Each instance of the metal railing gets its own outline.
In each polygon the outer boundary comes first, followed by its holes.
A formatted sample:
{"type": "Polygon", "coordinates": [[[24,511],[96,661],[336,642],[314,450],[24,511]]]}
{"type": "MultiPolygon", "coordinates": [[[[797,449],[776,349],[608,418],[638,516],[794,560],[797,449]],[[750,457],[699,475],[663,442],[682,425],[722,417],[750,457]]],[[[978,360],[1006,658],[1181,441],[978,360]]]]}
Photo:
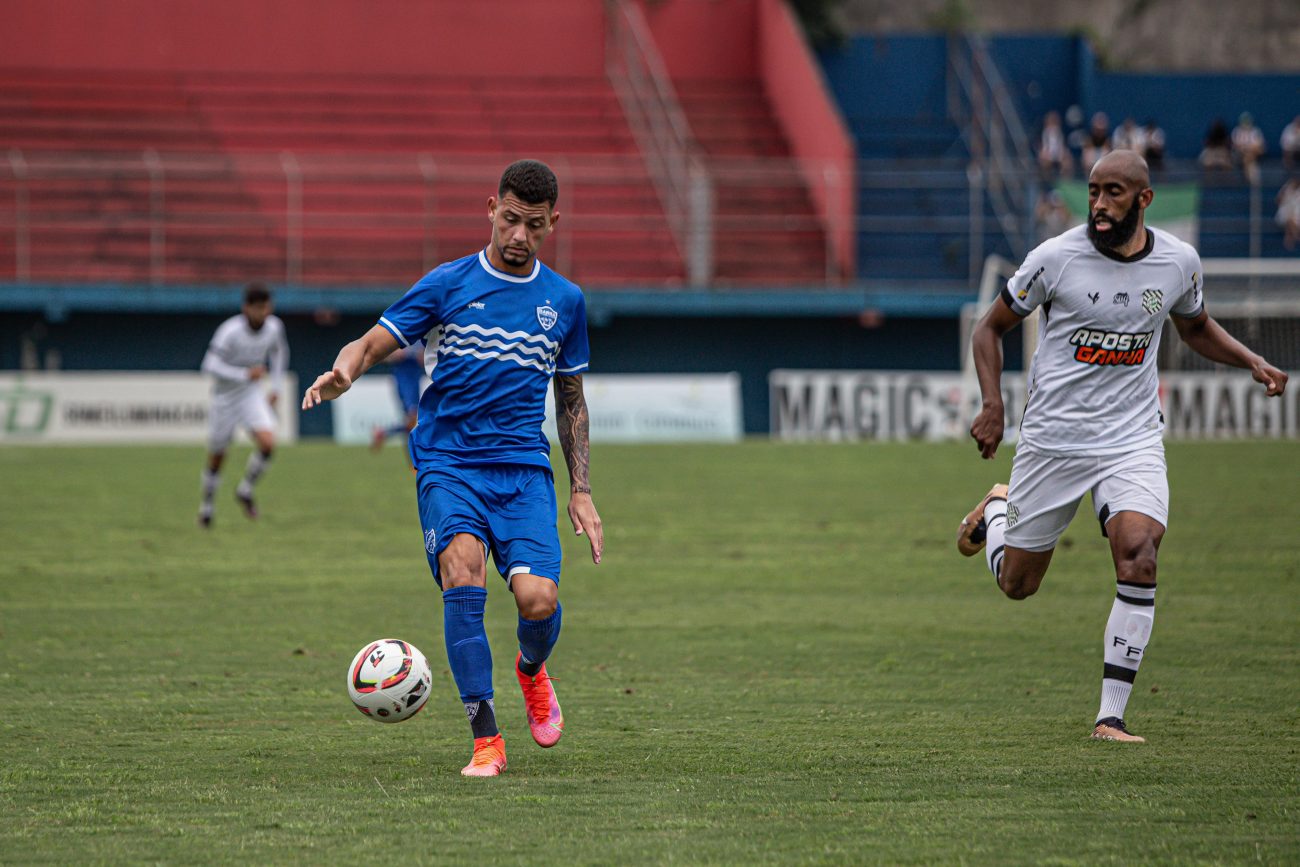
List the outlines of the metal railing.
{"type": "MultiPolygon", "coordinates": [[[[11,150],[0,177],[0,219],[0,281],[149,283],[154,285],[235,282],[257,277],[293,285],[407,284],[442,260],[465,255],[487,243],[486,200],[496,190],[501,158],[413,154],[326,154],[294,152],[84,154],[11,150]]],[[[548,159],[560,182],[561,225],[541,256],[562,273],[586,285],[699,285],[676,254],[678,238],[638,155],[548,159]]],[[[834,259],[822,218],[811,206],[801,168],[789,160],[729,160],[711,166],[727,200],[697,216],[689,243],[706,246],[710,285],[778,283],[812,285],[828,282],[834,259]]]]}
{"type": "Polygon", "coordinates": [[[606,71],[625,113],[669,221],[678,250],[685,263],[691,286],[707,286],[712,276],[711,218],[714,207],[712,183],[703,159],[639,6],[626,0],[607,0],[609,28],[606,49],[606,71]]]}
{"type": "Polygon", "coordinates": [[[953,34],[948,44],[949,115],[964,131],[971,156],[967,171],[970,194],[971,241],[969,269],[972,282],[977,278],[983,266],[983,218],[986,198],[991,205],[1000,230],[1014,253],[1019,257],[1028,252],[1032,239],[1031,219],[1037,186],[1032,152],[1017,109],[982,36],[971,34],[953,34]]]}

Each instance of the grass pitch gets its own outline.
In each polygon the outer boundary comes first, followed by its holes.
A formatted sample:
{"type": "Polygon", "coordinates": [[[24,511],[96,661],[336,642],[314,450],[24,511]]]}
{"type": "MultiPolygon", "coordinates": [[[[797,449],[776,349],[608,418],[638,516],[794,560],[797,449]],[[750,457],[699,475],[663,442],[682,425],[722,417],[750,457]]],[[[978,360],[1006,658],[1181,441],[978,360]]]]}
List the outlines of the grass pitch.
{"type": "Polygon", "coordinates": [[[212,532],[195,528],[200,449],[0,448],[0,862],[452,863],[1294,863],[1300,859],[1300,677],[1300,535],[1296,532],[1300,447],[1293,443],[1171,444],[1172,517],[1161,555],[1156,630],[1127,715],[1145,747],[1088,741],[1098,698],[1102,632],[1115,590],[1107,549],[1084,504],[1039,595],[1019,604],[1000,597],[981,562],[956,556],[955,522],[1009,468],[1010,450],[988,464],[970,446],[745,444],[737,447],[596,447],[592,473],[607,534],[606,562],[595,568],[565,523],[564,632],[551,665],[569,724],[563,742],[546,752],[531,743],[512,676],[514,609],[501,583],[490,584],[488,619],[509,771],[496,781],[459,778],[471,741],[442,650],[440,603],[425,566],[411,478],[396,447],[380,455],[318,443],[283,449],[260,487],[264,519],[247,523],[230,496],[244,453],[232,452],[212,532]],[[412,722],[381,727],[352,710],[344,689],[346,663],[365,641],[391,634],[417,643],[435,668],[434,698],[412,722]]]}

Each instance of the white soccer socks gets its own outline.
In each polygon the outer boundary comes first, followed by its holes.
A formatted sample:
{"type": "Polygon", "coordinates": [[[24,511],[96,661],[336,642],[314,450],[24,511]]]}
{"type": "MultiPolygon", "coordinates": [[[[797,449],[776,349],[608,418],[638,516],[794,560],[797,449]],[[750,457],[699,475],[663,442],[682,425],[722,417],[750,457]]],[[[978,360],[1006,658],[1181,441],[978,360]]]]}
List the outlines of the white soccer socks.
{"type": "Polygon", "coordinates": [[[1106,627],[1104,642],[1104,671],[1098,720],[1114,717],[1122,720],[1135,678],[1150,637],[1153,624],[1155,585],[1142,585],[1119,581],[1117,585],[1117,593],[1106,627]]]}
{"type": "Polygon", "coordinates": [[[253,486],[265,470],[270,460],[268,456],[255,449],[250,455],[247,462],[244,475],[237,489],[240,496],[245,497],[251,496],[253,486]]]}
{"type": "Polygon", "coordinates": [[[1007,500],[1000,498],[989,500],[985,507],[983,517],[986,527],[986,562],[995,579],[998,579],[1004,555],[1004,540],[1007,523],[1007,500]]]}
{"type": "Polygon", "coordinates": [[[201,480],[202,507],[207,513],[211,513],[214,496],[220,485],[220,473],[212,471],[205,467],[202,471],[201,480]]]}

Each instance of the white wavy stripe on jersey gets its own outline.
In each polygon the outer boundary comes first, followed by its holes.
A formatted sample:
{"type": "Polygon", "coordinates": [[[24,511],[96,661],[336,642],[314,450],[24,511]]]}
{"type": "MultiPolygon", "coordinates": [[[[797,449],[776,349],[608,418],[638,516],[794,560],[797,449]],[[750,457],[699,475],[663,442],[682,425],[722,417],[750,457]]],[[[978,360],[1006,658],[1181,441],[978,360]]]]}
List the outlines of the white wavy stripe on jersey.
{"type": "Polygon", "coordinates": [[[551,349],[559,348],[558,342],[549,339],[542,335],[535,335],[520,331],[509,332],[499,327],[484,328],[473,323],[464,325],[446,324],[444,329],[449,333],[472,333],[487,337],[497,336],[508,339],[515,339],[538,342],[551,349]]]}
{"type": "Polygon", "coordinates": [[[451,334],[445,334],[441,340],[441,345],[476,346],[485,349],[490,349],[494,348],[509,351],[517,351],[525,354],[534,355],[541,359],[549,361],[556,355],[556,351],[534,346],[530,346],[521,342],[505,342],[494,339],[485,340],[471,335],[463,336],[451,334]]]}
{"type": "Polygon", "coordinates": [[[526,358],[515,354],[492,351],[482,352],[473,349],[451,346],[444,343],[437,351],[441,354],[467,356],[488,360],[512,361],[522,366],[536,369],[548,375],[553,375],[555,365],[542,363],[530,358],[526,358]]]}

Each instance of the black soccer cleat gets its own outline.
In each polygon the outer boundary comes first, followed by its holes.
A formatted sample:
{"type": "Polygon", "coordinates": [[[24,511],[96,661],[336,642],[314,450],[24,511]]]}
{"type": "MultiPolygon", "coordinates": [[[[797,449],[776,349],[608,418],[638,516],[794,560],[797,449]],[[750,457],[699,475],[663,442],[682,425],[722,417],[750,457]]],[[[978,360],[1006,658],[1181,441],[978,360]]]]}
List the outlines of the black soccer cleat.
{"type": "Polygon", "coordinates": [[[236,490],[235,497],[247,518],[255,521],[258,517],[258,510],[254,500],[251,494],[245,495],[236,490]]]}

